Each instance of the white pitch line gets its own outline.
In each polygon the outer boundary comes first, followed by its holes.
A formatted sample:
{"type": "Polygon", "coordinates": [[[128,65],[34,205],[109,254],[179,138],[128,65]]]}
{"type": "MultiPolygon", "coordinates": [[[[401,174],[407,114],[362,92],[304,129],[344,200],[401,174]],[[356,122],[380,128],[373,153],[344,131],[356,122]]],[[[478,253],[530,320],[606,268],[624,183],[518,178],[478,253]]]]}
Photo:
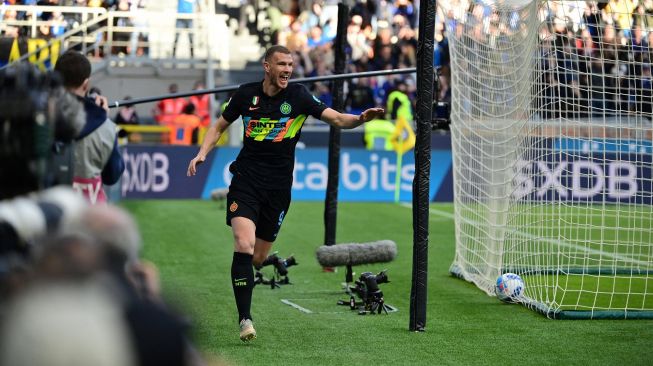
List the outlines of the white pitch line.
{"type": "Polygon", "coordinates": [[[294,303],[286,299],[281,299],[281,302],[290,306],[302,312],[309,314],[313,313],[312,311],[294,303]]]}
{"type": "MultiPolygon", "coordinates": [[[[580,250],[590,254],[593,254],[616,259],[635,264],[646,266],[650,265],[649,262],[638,260],[617,254],[614,254],[584,247],[576,244],[558,240],[538,237],[532,234],[520,231],[516,231],[515,233],[524,237],[535,240],[542,240],[548,243],[572,249],[580,250]]],[[[443,217],[451,219],[455,219],[454,215],[448,212],[438,210],[433,208],[429,208],[430,213],[443,217]]],[[[408,208],[412,208],[412,204],[402,203],[401,205],[408,208]]],[[[481,223],[473,221],[467,221],[480,227],[481,223]]]]}

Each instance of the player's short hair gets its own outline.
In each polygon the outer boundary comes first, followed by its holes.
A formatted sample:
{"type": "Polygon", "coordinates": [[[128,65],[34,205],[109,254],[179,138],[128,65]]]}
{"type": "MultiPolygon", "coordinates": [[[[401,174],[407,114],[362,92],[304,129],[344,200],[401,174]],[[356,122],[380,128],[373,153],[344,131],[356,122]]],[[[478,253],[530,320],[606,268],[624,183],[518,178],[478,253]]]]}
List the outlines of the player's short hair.
{"type": "Polygon", "coordinates": [[[281,53],[290,55],[292,54],[290,50],[287,47],[279,45],[275,45],[270,47],[266,50],[264,57],[264,61],[268,62],[274,54],[275,53],[281,53]]]}
{"type": "Polygon", "coordinates": [[[65,88],[76,88],[82,85],[86,79],[90,78],[91,72],[91,65],[88,59],[82,54],[76,51],[70,50],[59,57],[54,68],[61,75],[65,88]]]}

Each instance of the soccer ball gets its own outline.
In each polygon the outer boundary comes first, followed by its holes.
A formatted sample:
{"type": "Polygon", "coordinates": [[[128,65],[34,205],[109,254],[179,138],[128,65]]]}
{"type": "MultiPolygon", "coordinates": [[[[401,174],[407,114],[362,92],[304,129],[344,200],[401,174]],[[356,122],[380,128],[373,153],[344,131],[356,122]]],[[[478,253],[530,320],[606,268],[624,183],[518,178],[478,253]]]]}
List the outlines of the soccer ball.
{"type": "Polygon", "coordinates": [[[496,282],[495,291],[497,298],[504,302],[512,303],[519,302],[523,292],[525,285],[524,281],[519,275],[512,273],[505,273],[498,277],[496,282]]]}

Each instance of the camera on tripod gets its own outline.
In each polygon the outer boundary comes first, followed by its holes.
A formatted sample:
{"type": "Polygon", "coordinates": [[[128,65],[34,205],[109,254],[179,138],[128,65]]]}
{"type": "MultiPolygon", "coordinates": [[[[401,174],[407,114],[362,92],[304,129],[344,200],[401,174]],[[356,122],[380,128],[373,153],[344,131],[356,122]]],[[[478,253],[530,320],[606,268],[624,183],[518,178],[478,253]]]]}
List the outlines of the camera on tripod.
{"type": "Polygon", "coordinates": [[[291,284],[288,275],[288,268],[298,264],[294,256],[292,255],[284,259],[278,256],[276,252],[267,257],[260,266],[255,267],[256,271],[255,276],[255,284],[268,284],[273,289],[282,284],[291,284]],[[272,265],[274,269],[274,275],[269,279],[265,277],[261,271],[262,267],[272,265]]]}
{"type": "Polygon", "coordinates": [[[443,72],[442,67],[434,67],[434,85],[433,90],[434,98],[432,108],[431,129],[434,131],[438,130],[445,131],[449,131],[451,123],[451,105],[448,101],[439,100],[440,88],[440,84],[439,79],[443,72]]]}
{"type": "Polygon", "coordinates": [[[434,101],[433,104],[431,126],[432,130],[438,130],[449,131],[450,129],[451,121],[450,117],[451,111],[451,107],[449,103],[444,102],[440,102],[434,101]]]}
{"type": "Polygon", "coordinates": [[[382,312],[388,313],[389,311],[394,312],[396,309],[385,303],[384,296],[378,285],[384,283],[390,282],[387,275],[387,270],[384,270],[375,275],[371,272],[365,272],[361,274],[358,280],[354,282],[356,286],[349,286],[347,291],[350,295],[349,303],[343,300],[338,301],[338,305],[349,305],[351,310],[359,310],[359,315],[372,314],[379,314],[382,312]],[[357,295],[362,301],[356,302],[354,295],[357,295]]]}

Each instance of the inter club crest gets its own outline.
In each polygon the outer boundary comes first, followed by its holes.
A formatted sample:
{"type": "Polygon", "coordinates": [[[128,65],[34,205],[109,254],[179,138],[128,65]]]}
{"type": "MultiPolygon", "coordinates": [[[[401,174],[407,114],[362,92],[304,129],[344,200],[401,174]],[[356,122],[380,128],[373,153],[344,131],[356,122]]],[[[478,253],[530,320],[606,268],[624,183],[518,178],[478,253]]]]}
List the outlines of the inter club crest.
{"type": "Polygon", "coordinates": [[[235,212],[238,208],[238,204],[234,201],[233,201],[229,208],[230,212],[235,212]]]}
{"type": "Polygon", "coordinates": [[[280,110],[282,114],[289,114],[291,111],[291,106],[289,103],[285,102],[280,106],[280,110]]]}

